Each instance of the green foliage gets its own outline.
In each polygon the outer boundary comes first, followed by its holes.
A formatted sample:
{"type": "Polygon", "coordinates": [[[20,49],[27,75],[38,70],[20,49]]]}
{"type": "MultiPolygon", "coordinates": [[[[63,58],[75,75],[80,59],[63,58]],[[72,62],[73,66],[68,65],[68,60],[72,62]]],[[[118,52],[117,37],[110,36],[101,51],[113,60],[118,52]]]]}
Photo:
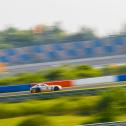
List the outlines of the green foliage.
{"type": "Polygon", "coordinates": [[[47,78],[47,80],[62,80],[69,79],[73,79],[77,78],[76,73],[76,71],[74,70],[75,69],[70,66],[60,66],[62,67],[53,68],[47,71],[46,70],[45,78],[47,78]]]}
{"type": "Polygon", "coordinates": [[[42,116],[38,115],[40,116],[36,116],[26,119],[17,126],[52,126],[50,122],[46,117],[42,116]]]}
{"type": "Polygon", "coordinates": [[[26,73],[22,74],[22,75],[18,77],[17,82],[20,83],[30,83],[37,82],[41,82],[46,80],[42,74],[43,73],[26,73]]]}
{"type": "Polygon", "coordinates": [[[50,80],[60,80],[62,78],[62,74],[64,71],[65,70],[58,68],[60,69],[55,68],[57,69],[53,69],[49,70],[45,76],[47,78],[50,80]]]}
{"type": "Polygon", "coordinates": [[[118,88],[113,90],[112,88],[110,91],[103,93],[101,98],[97,104],[96,111],[97,109],[97,116],[96,120],[99,122],[107,122],[114,121],[116,116],[121,114],[125,113],[126,109],[125,105],[126,103],[124,99],[126,98],[126,91],[124,89],[118,88]]]}
{"type": "Polygon", "coordinates": [[[126,101],[124,100],[126,97],[126,93],[125,89],[119,88],[114,88],[101,94],[98,95],[100,96],[91,96],[85,97],[81,96],[69,97],[59,98],[51,100],[35,101],[30,101],[19,103],[1,103],[0,106],[0,118],[5,118],[21,116],[30,115],[40,115],[40,114],[48,116],[53,115],[58,116],[71,114],[89,116],[89,115],[94,116],[93,120],[91,120],[87,123],[91,122],[93,123],[98,122],[102,122],[115,121],[116,117],[121,115],[125,114],[126,110],[126,101]]]}
{"type": "Polygon", "coordinates": [[[83,124],[87,124],[105,122],[112,122],[116,120],[118,116],[125,114],[126,110],[126,102],[125,97],[126,99],[126,93],[125,89],[121,88],[115,88],[111,89],[111,87],[109,91],[105,91],[104,93],[100,94],[100,99],[99,99],[94,103],[97,103],[93,105],[95,109],[93,109],[95,113],[93,113],[94,116],[95,117],[90,120],[86,122],[82,123],[83,124]]]}
{"type": "Polygon", "coordinates": [[[19,103],[1,103],[0,106],[0,118],[5,118],[21,116],[28,115],[34,115],[38,114],[47,115],[56,115],[56,116],[69,114],[86,115],[92,114],[92,111],[95,111],[94,102],[95,104],[97,100],[95,100],[99,98],[97,97],[92,96],[88,97],[74,97],[75,99],[79,99],[75,102],[72,97],[67,97],[50,100],[38,101],[30,101],[19,103]]]}
{"type": "Polygon", "coordinates": [[[78,101],[78,103],[76,107],[75,108],[75,112],[74,110],[75,114],[82,115],[90,115],[94,114],[95,110],[95,106],[94,108],[95,104],[94,100],[91,101],[87,100],[84,101],[83,99],[82,101],[78,101]]]}
{"type": "Polygon", "coordinates": [[[117,69],[117,73],[120,74],[126,74],[126,66],[124,65],[122,66],[121,66],[117,69]]]}
{"type": "Polygon", "coordinates": [[[87,65],[83,64],[85,65],[80,65],[75,68],[78,70],[92,70],[93,68],[89,65],[87,65]]]}
{"type": "Polygon", "coordinates": [[[101,69],[101,70],[104,76],[105,75],[115,75],[122,74],[126,74],[126,65],[116,66],[117,65],[113,66],[106,66],[102,68],[101,69]]]}
{"type": "Polygon", "coordinates": [[[125,65],[123,66],[114,67],[112,68],[108,66],[105,67],[100,69],[91,67],[92,66],[86,65],[81,65],[75,66],[65,65],[63,66],[57,67],[39,71],[39,72],[18,74],[18,75],[14,77],[10,77],[2,79],[0,79],[0,85],[4,85],[17,84],[26,83],[41,82],[45,81],[62,80],[67,80],[81,78],[96,77],[104,75],[121,74],[125,74],[126,72],[126,67],[125,65]]]}
{"type": "Polygon", "coordinates": [[[63,66],[52,68],[46,69],[36,72],[18,74],[17,76],[13,77],[9,77],[1,79],[0,80],[0,85],[4,85],[17,84],[27,83],[40,82],[48,81],[59,80],[69,80],[73,79],[84,78],[97,77],[105,75],[121,74],[125,74],[126,72],[126,67],[125,65],[116,67],[112,67],[108,66],[105,67],[100,69],[101,68],[94,68],[89,65],[79,65],[75,66],[69,65],[65,65],[63,66]]]}
{"type": "Polygon", "coordinates": [[[87,116],[91,116],[94,118],[90,118],[86,123],[98,123],[102,122],[115,121],[118,116],[125,114],[126,110],[126,93],[125,89],[121,88],[115,88],[111,89],[110,87],[110,90],[102,93],[103,94],[99,94],[99,96],[87,96],[89,97],[80,96],[59,98],[51,100],[34,101],[30,101],[19,103],[0,103],[0,118],[9,118],[21,116],[26,117],[27,115],[27,119],[23,120],[20,124],[19,122],[19,126],[44,126],[52,126],[52,123],[44,116],[53,116],[51,115],[58,117],[65,115],[80,115],[85,117],[85,115],[87,116]],[[29,117],[28,115],[30,115],[30,119],[29,117]],[[35,115],[40,115],[38,116],[35,115]]]}
{"type": "Polygon", "coordinates": [[[0,85],[10,85],[17,84],[17,77],[9,77],[1,79],[0,80],[0,85]]]}
{"type": "Polygon", "coordinates": [[[49,110],[49,114],[52,115],[59,115],[57,116],[62,115],[63,115],[67,113],[68,111],[66,103],[62,102],[60,102],[52,106],[49,110]]]}
{"type": "Polygon", "coordinates": [[[92,67],[88,65],[81,65],[75,66],[66,65],[58,67],[39,71],[39,72],[18,74],[18,75],[14,77],[10,77],[2,79],[0,79],[0,85],[4,85],[17,84],[27,83],[40,82],[46,81],[61,80],[67,80],[81,78],[93,77],[102,76],[102,71],[101,69],[97,69],[92,67]]]}
{"type": "Polygon", "coordinates": [[[47,43],[64,42],[75,41],[88,40],[92,40],[97,38],[97,37],[94,31],[90,28],[84,27],[82,28],[77,32],[73,34],[74,33],[69,33],[69,34],[63,29],[60,23],[55,23],[52,27],[48,26],[43,26],[44,29],[42,33],[38,33],[38,34],[31,31],[33,30],[29,29],[25,30],[18,29],[12,26],[9,27],[3,31],[0,32],[0,41],[4,42],[5,45],[1,45],[0,43],[0,49],[15,47],[20,47],[32,45],[47,43]]]}
{"type": "Polygon", "coordinates": [[[101,69],[97,69],[90,67],[92,66],[86,65],[81,65],[77,67],[76,68],[76,72],[77,78],[81,78],[94,77],[101,76],[102,74],[103,73],[99,70],[101,69]]]}
{"type": "Polygon", "coordinates": [[[3,44],[5,43],[0,43],[0,49],[5,49],[10,48],[14,48],[14,45],[10,44],[5,44],[7,43],[3,44]]]}
{"type": "Polygon", "coordinates": [[[97,116],[96,120],[98,120],[98,122],[109,122],[114,121],[115,113],[115,111],[116,113],[115,108],[112,103],[113,103],[113,101],[112,97],[106,96],[104,96],[100,101],[98,104],[97,108],[98,110],[97,116]]]}
{"type": "Polygon", "coordinates": [[[11,77],[0,79],[0,85],[8,85],[23,84],[37,82],[41,82],[46,81],[46,79],[43,75],[42,73],[36,73],[38,72],[34,73],[26,73],[20,74],[14,77],[11,77]]]}

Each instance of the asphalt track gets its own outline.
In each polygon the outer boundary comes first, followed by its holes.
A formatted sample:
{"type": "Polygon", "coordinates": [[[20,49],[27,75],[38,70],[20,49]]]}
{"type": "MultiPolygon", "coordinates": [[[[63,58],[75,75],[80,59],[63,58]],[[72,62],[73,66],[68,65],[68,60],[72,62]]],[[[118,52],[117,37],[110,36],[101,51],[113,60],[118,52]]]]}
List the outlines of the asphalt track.
{"type": "MultiPolygon", "coordinates": [[[[68,60],[64,61],[50,62],[43,63],[31,64],[24,65],[10,66],[6,69],[8,69],[8,73],[7,73],[0,75],[0,77],[5,76],[15,75],[16,73],[32,71],[40,70],[40,69],[48,67],[53,67],[64,64],[88,64],[92,65],[96,67],[98,67],[109,64],[125,64],[126,62],[126,55],[119,55],[115,56],[111,56],[95,58],[80,59],[68,60]]],[[[78,87],[66,88],[63,90],[75,90],[79,88],[91,88],[102,87],[111,86],[115,86],[118,84],[116,83],[111,83],[107,84],[103,83],[105,84],[97,84],[83,85],[82,87],[78,87]]],[[[1,93],[0,96],[1,97],[13,96],[22,95],[30,95],[30,94],[29,90],[28,92],[23,92],[7,93],[1,93]]],[[[119,84],[117,85],[123,85],[123,83],[119,84]]]]}
{"type": "Polygon", "coordinates": [[[89,124],[81,125],[77,125],[80,126],[126,126],[126,121],[119,121],[117,122],[111,122],[97,123],[89,124]]]}
{"type": "MultiPolygon", "coordinates": [[[[71,90],[86,89],[92,88],[90,89],[97,88],[101,88],[106,87],[104,88],[108,87],[123,86],[125,86],[126,84],[126,82],[114,82],[112,83],[106,83],[94,84],[90,84],[89,86],[89,84],[81,86],[75,86],[68,88],[64,88],[63,91],[71,90]]],[[[0,97],[6,97],[11,96],[13,96],[11,97],[16,96],[31,95],[30,91],[22,91],[24,92],[19,92],[5,93],[0,93],[0,97]]]]}
{"type": "Polygon", "coordinates": [[[62,61],[50,62],[41,63],[29,64],[22,65],[10,66],[7,67],[7,72],[0,74],[1,77],[3,77],[17,74],[18,73],[34,71],[41,70],[45,68],[54,67],[59,66],[65,64],[74,64],[72,65],[81,64],[87,64],[91,65],[95,67],[101,67],[105,65],[112,64],[126,64],[126,55],[118,55],[114,56],[107,56],[103,57],[91,58],[78,59],[66,60],[62,61]]]}

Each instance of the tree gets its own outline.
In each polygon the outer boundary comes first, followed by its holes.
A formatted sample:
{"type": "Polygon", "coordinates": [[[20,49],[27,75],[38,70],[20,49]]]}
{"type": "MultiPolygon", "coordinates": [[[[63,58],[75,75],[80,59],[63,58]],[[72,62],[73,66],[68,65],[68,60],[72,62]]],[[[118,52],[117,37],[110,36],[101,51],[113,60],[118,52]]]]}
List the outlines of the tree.
{"type": "Polygon", "coordinates": [[[94,32],[91,28],[81,27],[83,28],[79,28],[81,29],[76,33],[70,35],[65,39],[68,41],[82,41],[93,40],[97,38],[97,37],[94,32]]]}
{"type": "Polygon", "coordinates": [[[11,27],[6,28],[4,31],[5,34],[9,33],[13,33],[18,32],[18,29],[14,27],[10,26],[11,27]]]}
{"type": "Polygon", "coordinates": [[[85,27],[81,27],[79,32],[83,37],[84,39],[88,39],[92,40],[97,38],[97,37],[94,31],[90,28],[85,27]]]}

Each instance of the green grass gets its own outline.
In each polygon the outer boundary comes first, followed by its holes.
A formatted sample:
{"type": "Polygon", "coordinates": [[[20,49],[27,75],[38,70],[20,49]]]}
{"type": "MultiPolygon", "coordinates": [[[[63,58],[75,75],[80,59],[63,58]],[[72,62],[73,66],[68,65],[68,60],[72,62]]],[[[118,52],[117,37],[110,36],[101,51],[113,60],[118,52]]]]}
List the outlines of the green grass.
{"type": "Polygon", "coordinates": [[[71,126],[75,126],[80,124],[80,123],[88,120],[92,118],[88,116],[78,116],[66,115],[64,116],[52,116],[48,117],[50,121],[55,125],[53,126],[69,126],[67,125],[71,126]]]}
{"type": "MultiPolygon", "coordinates": [[[[84,115],[82,116],[78,114],[76,114],[76,111],[82,111],[79,109],[79,105],[84,104],[84,106],[87,101],[89,104],[93,104],[94,101],[94,103],[100,98],[97,96],[82,96],[78,97],[67,97],[55,99],[49,100],[42,100],[30,101],[18,103],[2,103],[0,104],[0,108],[2,108],[0,111],[1,111],[0,116],[1,114],[0,125],[1,126],[19,126],[17,125],[23,121],[23,120],[36,115],[37,114],[41,114],[45,116],[52,124],[52,126],[75,126],[80,124],[83,122],[90,120],[92,117],[88,115],[84,115]],[[59,106],[62,105],[61,107],[59,106]],[[76,103],[75,101],[76,99],[76,103]],[[69,107],[70,106],[72,107],[69,107]],[[79,110],[76,110],[77,109],[79,110]],[[55,111],[52,111],[53,110],[55,111]],[[5,119],[2,119],[3,118],[5,119]]],[[[81,106],[80,107],[81,109],[81,106]]]]}
{"type": "Polygon", "coordinates": [[[99,101],[99,97],[97,96],[81,96],[77,97],[73,96],[75,97],[66,97],[54,99],[48,100],[29,101],[18,103],[0,103],[0,118],[7,118],[11,117],[24,116],[36,114],[53,115],[66,115],[67,113],[72,114],[79,115],[77,114],[81,115],[82,110],[83,112],[87,111],[84,109],[88,107],[90,112],[92,111],[91,109],[95,103],[96,103],[98,99],[99,101]],[[75,101],[76,99],[76,103],[75,101]]]}
{"type": "MultiPolygon", "coordinates": [[[[47,118],[52,124],[52,126],[76,126],[82,123],[83,121],[83,123],[88,121],[89,120],[93,119],[93,117],[91,116],[84,116],[68,115],[65,115],[61,116],[47,116],[47,118]]],[[[0,119],[0,126],[19,126],[17,125],[23,121],[23,120],[27,118],[31,117],[33,116],[22,116],[24,117],[19,117],[4,119],[0,119]]],[[[122,121],[126,120],[126,115],[121,115],[123,116],[119,116],[118,115],[117,120],[122,121]]]]}
{"type": "MultiPolygon", "coordinates": [[[[53,126],[69,126],[67,125],[71,126],[75,126],[80,124],[80,123],[88,120],[92,118],[88,116],[79,116],[69,115],[65,115],[63,116],[49,116],[47,117],[50,122],[51,122],[53,126]]],[[[29,118],[29,116],[24,116],[26,117],[20,117],[5,119],[0,119],[0,126],[18,126],[18,124],[22,122],[24,119],[29,118]]]]}
{"type": "Polygon", "coordinates": [[[118,116],[117,116],[116,120],[122,121],[126,121],[126,114],[118,116]]]}
{"type": "MultiPolygon", "coordinates": [[[[75,126],[83,123],[104,122],[109,120],[110,121],[121,121],[126,120],[126,109],[125,105],[126,103],[124,99],[126,98],[126,92],[124,88],[117,88],[110,90],[106,91],[100,95],[100,94],[96,96],[78,96],[64,97],[55,99],[47,100],[36,100],[28,101],[17,103],[0,103],[0,126],[17,126],[25,119],[31,118],[29,119],[33,120],[36,119],[38,123],[38,116],[35,115],[42,115],[39,120],[43,119],[44,116],[47,120],[46,122],[51,122],[52,126],[75,126]]],[[[28,121],[25,122],[26,126],[27,126],[26,122],[28,121]]]]}
{"type": "Polygon", "coordinates": [[[11,118],[5,119],[0,119],[0,126],[16,126],[26,118],[27,117],[19,117],[15,118],[11,118]]]}

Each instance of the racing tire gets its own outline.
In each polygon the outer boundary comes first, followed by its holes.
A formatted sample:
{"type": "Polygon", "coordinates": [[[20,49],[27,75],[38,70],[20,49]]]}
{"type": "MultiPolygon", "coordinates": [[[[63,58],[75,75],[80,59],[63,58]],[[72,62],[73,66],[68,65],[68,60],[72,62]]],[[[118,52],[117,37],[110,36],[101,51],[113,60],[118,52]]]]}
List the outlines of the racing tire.
{"type": "Polygon", "coordinates": [[[42,92],[41,91],[41,89],[40,88],[36,88],[36,93],[42,92]]]}
{"type": "Polygon", "coordinates": [[[31,90],[31,93],[36,93],[36,90],[31,90]]]}
{"type": "Polygon", "coordinates": [[[57,87],[54,87],[54,91],[59,91],[60,90],[59,87],[55,86],[57,87]]]}

